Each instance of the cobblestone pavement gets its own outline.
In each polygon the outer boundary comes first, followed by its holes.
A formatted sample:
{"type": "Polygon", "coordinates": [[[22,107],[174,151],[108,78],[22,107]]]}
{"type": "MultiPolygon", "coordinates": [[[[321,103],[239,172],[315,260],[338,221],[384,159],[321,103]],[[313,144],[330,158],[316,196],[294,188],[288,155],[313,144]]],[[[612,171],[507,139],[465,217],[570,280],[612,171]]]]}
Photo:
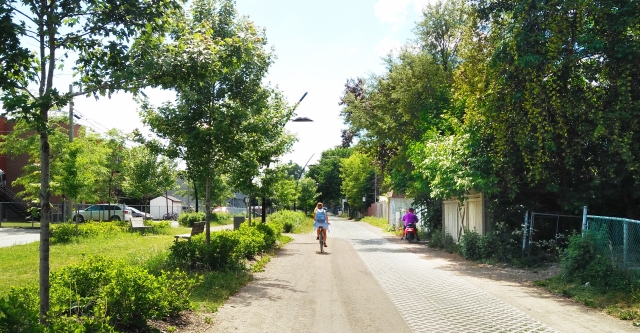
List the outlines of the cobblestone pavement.
{"type": "Polygon", "coordinates": [[[428,262],[419,258],[416,254],[406,251],[402,246],[391,243],[356,223],[334,221],[331,226],[331,237],[349,240],[375,278],[397,308],[413,332],[556,332],[555,330],[531,317],[514,307],[494,297],[456,276],[445,271],[434,269],[428,262]]]}

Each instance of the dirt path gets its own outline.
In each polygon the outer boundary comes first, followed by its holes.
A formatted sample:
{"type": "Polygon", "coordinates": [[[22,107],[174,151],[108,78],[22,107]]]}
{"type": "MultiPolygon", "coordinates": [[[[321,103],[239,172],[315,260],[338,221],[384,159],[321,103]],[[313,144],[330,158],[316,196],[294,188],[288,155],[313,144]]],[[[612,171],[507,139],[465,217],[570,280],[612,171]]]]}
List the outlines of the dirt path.
{"type": "Polygon", "coordinates": [[[265,272],[256,274],[255,280],[230,299],[213,317],[213,324],[192,331],[185,328],[181,332],[424,332],[640,332],[630,322],[622,321],[532,286],[531,282],[553,275],[558,270],[553,268],[536,272],[500,266],[479,265],[439,250],[430,249],[423,244],[406,244],[370,225],[358,222],[336,221],[334,230],[329,236],[329,255],[316,254],[317,242],[312,235],[294,235],[294,241],[286,246],[267,266],[265,272]]]}
{"type": "Polygon", "coordinates": [[[256,274],[255,280],[228,301],[214,317],[214,325],[205,332],[362,332],[410,332],[408,327],[392,303],[364,265],[348,241],[329,238],[328,255],[315,254],[319,244],[312,235],[294,235],[294,241],[290,243],[268,264],[265,272],[256,274]]]}

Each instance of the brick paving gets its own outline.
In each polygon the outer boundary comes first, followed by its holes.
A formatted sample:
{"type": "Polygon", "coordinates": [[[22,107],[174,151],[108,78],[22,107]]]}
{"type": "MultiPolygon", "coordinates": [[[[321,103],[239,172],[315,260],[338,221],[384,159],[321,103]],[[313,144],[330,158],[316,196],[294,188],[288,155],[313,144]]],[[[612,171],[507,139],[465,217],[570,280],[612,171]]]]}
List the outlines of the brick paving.
{"type": "Polygon", "coordinates": [[[416,254],[409,252],[400,245],[391,243],[356,223],[339,221],[333,218],[329,238],[338,238],[350,241],[370,271],[394,304],[413,332],[556,332],[555,330],[531,317],[514,307],[492,296],[451,273],[432,267],[427,260],[420,259],[416,254]]]}

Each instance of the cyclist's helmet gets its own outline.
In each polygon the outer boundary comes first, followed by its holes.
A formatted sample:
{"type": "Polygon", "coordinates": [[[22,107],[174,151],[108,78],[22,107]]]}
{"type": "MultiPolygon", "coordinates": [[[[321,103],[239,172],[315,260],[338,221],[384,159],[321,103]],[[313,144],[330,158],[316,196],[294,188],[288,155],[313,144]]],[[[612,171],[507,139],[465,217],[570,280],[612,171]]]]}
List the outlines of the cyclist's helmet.
{"type": "Polygon", "coordinates": [[[408,211],[413,212],[414,212],[414,208],[410,207],[412,208],[408,208],[408,211]]]}

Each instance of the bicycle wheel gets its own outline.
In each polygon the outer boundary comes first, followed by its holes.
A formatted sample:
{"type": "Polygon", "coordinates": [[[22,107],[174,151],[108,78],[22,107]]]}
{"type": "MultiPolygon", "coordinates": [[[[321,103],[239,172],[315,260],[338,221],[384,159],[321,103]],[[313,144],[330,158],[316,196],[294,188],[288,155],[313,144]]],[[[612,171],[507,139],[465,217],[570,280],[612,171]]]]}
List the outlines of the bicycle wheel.
{"type": "Polygon", "coordinates": [[[323,233],[321,229],[319,237],[320,253],[323,253],[324,251],[324,242],[323,233]]]}

